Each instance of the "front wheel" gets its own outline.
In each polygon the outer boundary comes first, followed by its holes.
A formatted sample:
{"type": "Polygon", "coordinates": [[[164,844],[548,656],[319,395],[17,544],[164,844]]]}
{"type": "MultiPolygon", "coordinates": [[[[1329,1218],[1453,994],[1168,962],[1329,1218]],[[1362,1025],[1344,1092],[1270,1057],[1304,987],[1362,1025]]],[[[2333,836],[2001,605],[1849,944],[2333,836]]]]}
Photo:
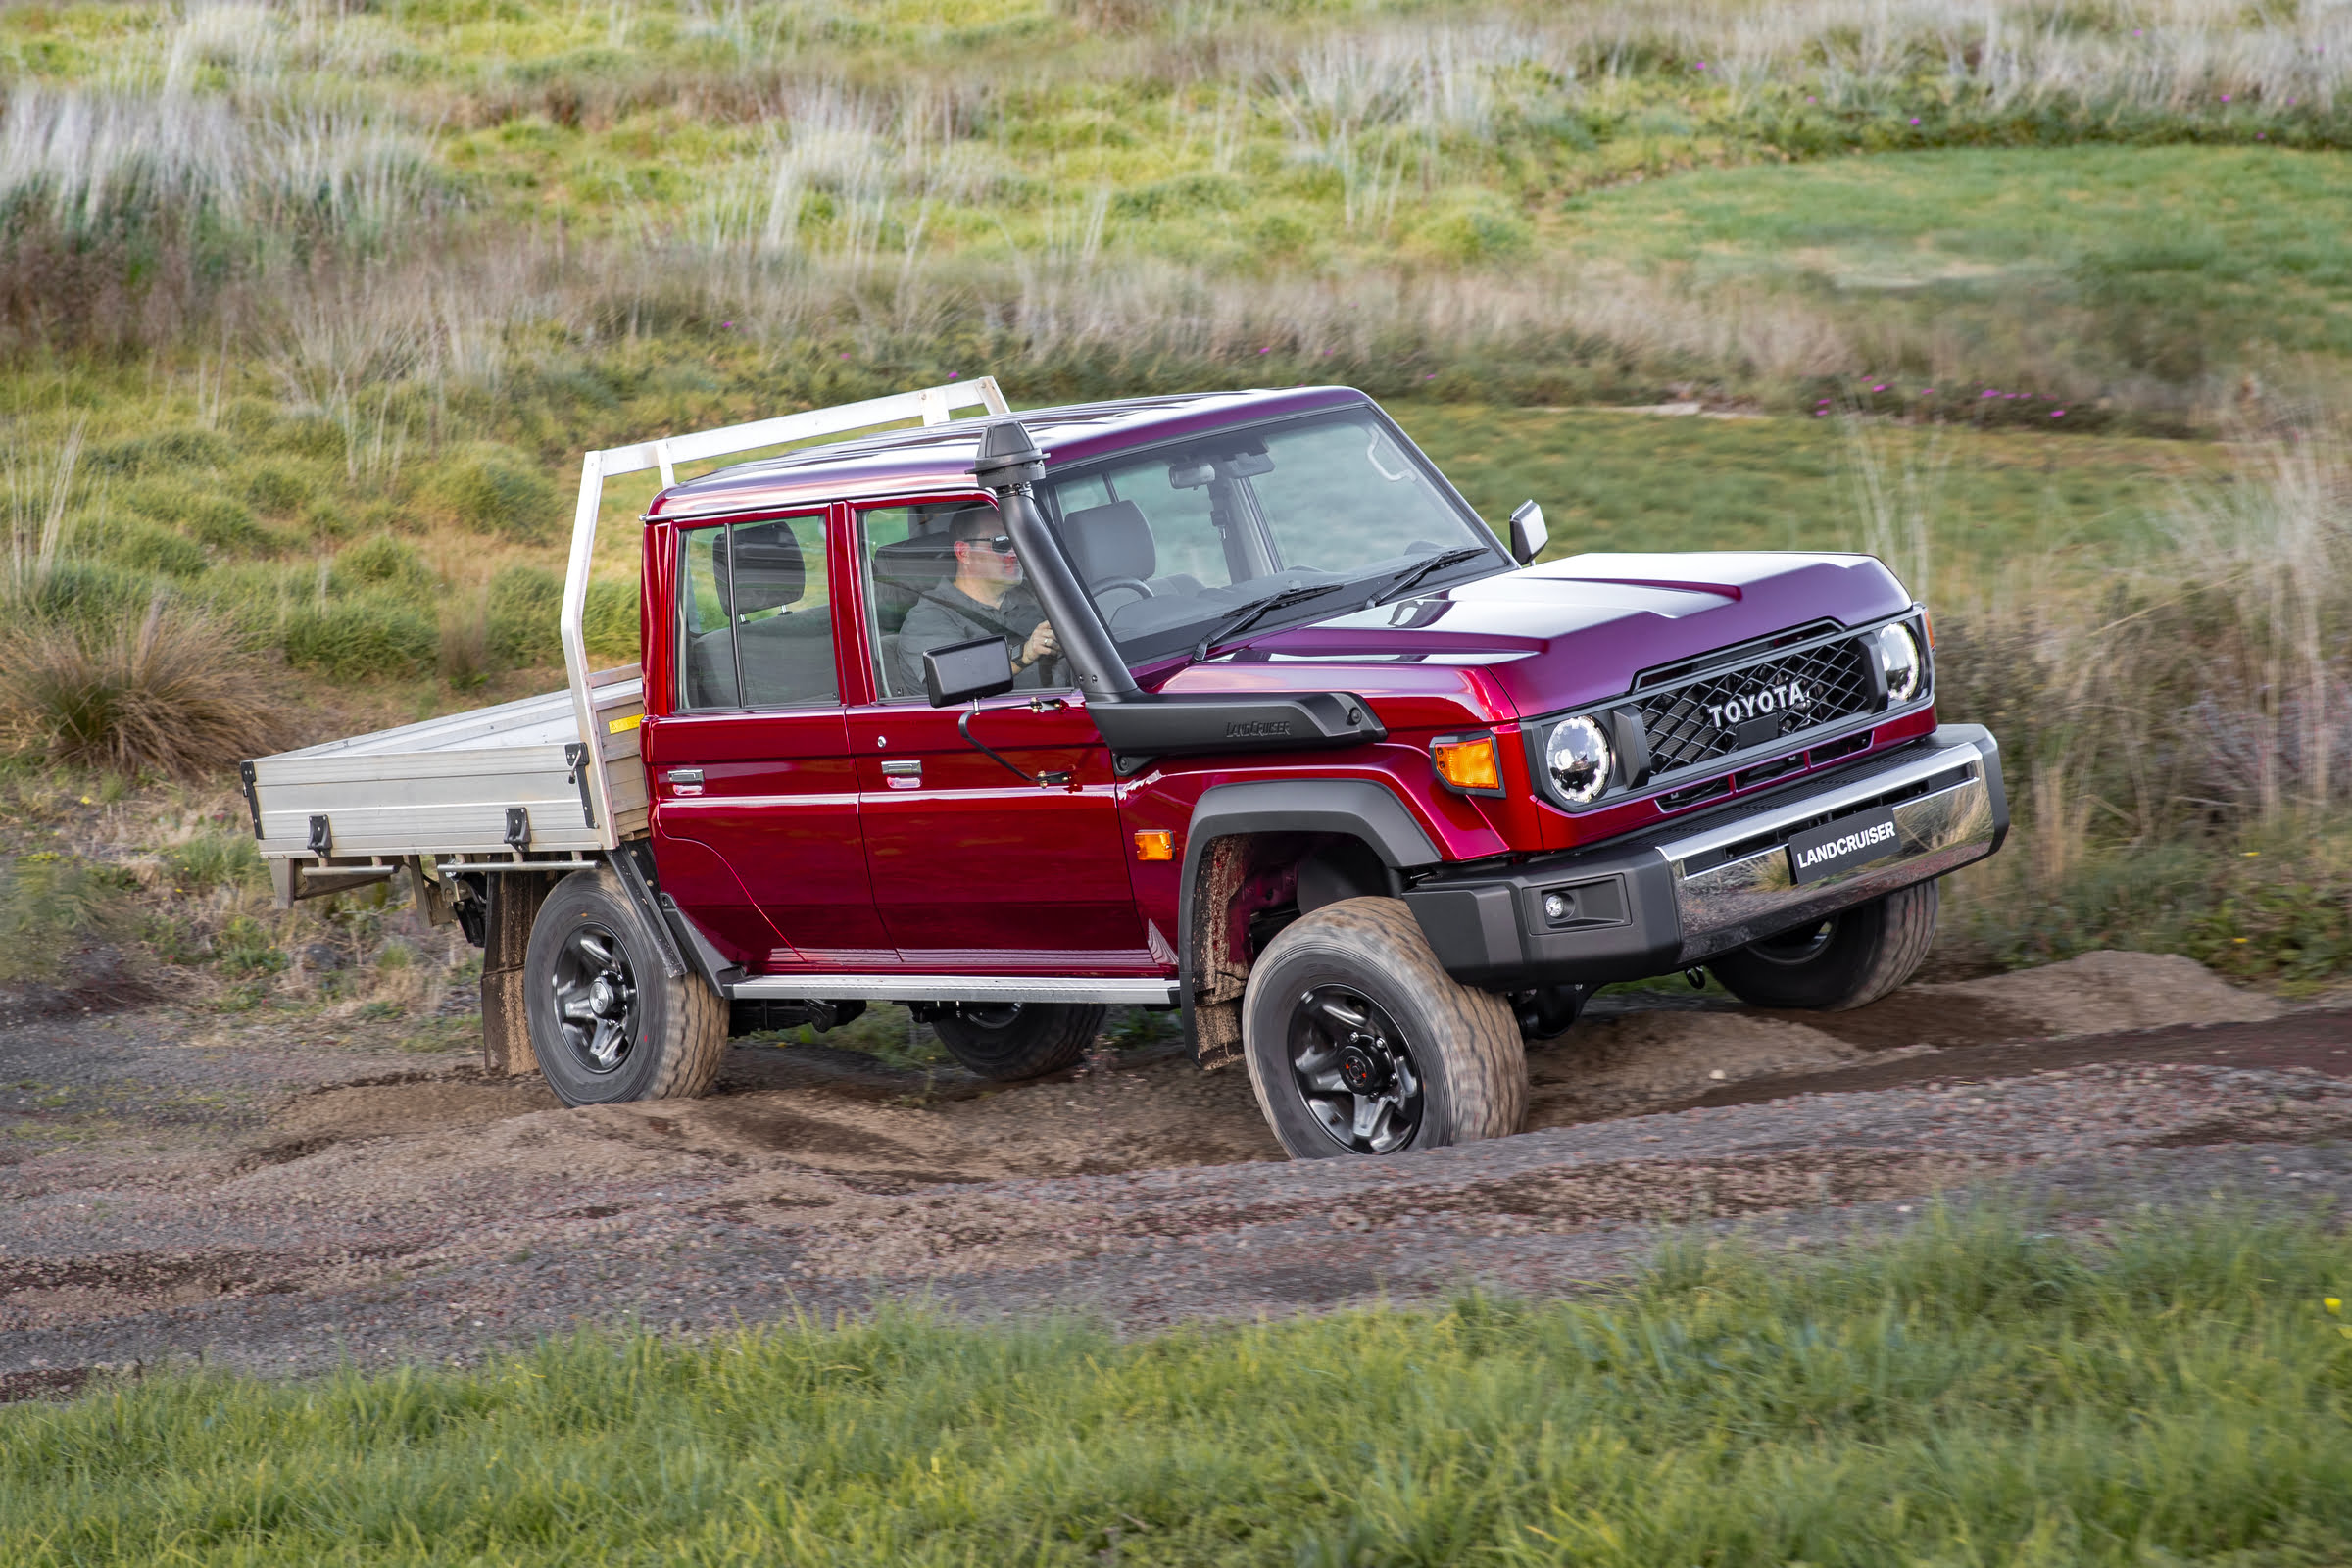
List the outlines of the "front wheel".
{"type": "Polygon", "coordinates": [[[1718,980],[1739,999],[1761,1007],[1845,1010],[1875,1002],[1906,982],[1926,958],[1936,934],[1939,902],[1936,883],[1931,879],[1718,957],[1709,965],[1718,980]]]}
{"type": "Polygon", "coordinates": [[[699,1096],[707,1092],[716,1077],[726,1039],[728,1004],[698,975],[667,976],[657,943],[612,870],[577,870],[557,885],[536,915],[525,956],[526,1011],[533,1050],[548,1085],[568,1106],[699,1096]]]}
{"type": "Polygon", "coordinates": [[[1518,1020],[1507,1001],[1455,982],[1437,960],[1415,917],[1400,900],[1360,897],[1330,904],[1290,924],[1269,943],[1251,969],[1243,1009],[1245,1054],[1253,1091],[1274,1133],[1294,1158],[1376,1155],[1504,1137],[1520,1130],[1529,1087],[1518,1020]]]}

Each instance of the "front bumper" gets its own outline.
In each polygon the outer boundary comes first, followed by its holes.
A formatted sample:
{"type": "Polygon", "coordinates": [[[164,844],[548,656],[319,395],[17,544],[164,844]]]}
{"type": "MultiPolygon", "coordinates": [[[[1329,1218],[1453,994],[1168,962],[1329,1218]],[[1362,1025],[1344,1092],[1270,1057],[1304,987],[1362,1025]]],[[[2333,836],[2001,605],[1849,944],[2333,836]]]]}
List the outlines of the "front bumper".
{"type": "Polygon", "coordinates": [[[1461,982],[1494,990],[1603,983],[1672,972],[1988,857],[1998,849],[2009,825],[1995,738],[1978,725],[1945,725],[1919,741],[1857,765],[1728,808],[1589,850],[1485,872],[1440,872],[1407,889],[1404,895],[1446,969],[1461,982]],[[1897,834],[1886,854],[1809,885],[1795,882],[1787,847],[1790,835],[1880,808],[1890,809],[1897,834]],[[1566,913],[1546,915],[1546,895],[1566,895],[1566,913]]]}

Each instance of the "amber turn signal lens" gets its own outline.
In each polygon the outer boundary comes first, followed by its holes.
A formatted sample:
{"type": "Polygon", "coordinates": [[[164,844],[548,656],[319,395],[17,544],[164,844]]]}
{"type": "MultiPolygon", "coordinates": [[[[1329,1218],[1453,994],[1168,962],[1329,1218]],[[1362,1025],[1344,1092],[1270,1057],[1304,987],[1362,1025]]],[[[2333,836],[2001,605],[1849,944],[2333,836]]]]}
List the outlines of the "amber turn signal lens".
{"type": "Polygon", "coordinates": [[[1489,735],[1465,739],[1436,741],[1432,747],[1433,760],[1439,776],[1451,787],[1465,791],[1496,791],[1500,790],[1499,763],[1494,738],[1489,735]]]}
{"type": "Polygon", "coordinates": [[[1138,861],[1167,861],[1173,858],[1175,836],[1172,830],[1140,830],[1133,834],[1138,861]]]}

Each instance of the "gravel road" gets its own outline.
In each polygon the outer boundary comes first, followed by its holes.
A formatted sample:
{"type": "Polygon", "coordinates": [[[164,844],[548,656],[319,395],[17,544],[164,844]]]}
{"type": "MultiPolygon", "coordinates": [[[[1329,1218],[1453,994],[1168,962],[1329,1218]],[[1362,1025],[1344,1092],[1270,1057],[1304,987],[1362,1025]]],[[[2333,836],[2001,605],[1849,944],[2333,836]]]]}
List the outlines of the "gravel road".
{"type": "Polygon", "coordinates": [[[2284,1010],[2180,960],[2111,953],[2018,975],[1909,989],[1869,1010],[1833,1017],[1762,1013],[1684,993],[1613,994],[1568,1039],[1533,1054],[1534,1130],[1516,1139],[1380,1161],[1281,1162],[1240,1073],[1202,1075],[1172,1055],[1100,1054],[1074,1074],[1009,1089],[821,1048],[733,1050],[719,1094],[704,1101],[564,1110],[536,1080],[498,1081],[353,1029],[312,1037],[285,1021],[234,1024],[159,1007],[0,1029],[0,1397],[62,1392],[97,1369],[195,1358],[270,1373],[468,1357],[580,1324],[634,1323],[682,1332],[917,1298],[974,1316],[1084,1309],[1128,1328],[1428,1298],[1475,1281],[1519,1294],[1556,1294],[1609,1276],[1678,1230],[1738,1228],[1788,1246],[1916,1221],[1930,1200],[2000,1193],[2082,1226],[2142,1205],[2230,1192],[2256,1203],[2325,1204],[2352,1195],[2352,1010],[2284,1010]]]}

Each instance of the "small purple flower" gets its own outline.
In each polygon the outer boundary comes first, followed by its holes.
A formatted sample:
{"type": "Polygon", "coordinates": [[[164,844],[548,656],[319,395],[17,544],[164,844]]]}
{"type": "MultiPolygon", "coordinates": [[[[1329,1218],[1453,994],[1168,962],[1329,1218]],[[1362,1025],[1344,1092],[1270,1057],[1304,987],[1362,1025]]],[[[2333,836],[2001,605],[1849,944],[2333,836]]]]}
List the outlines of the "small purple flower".
{"type": "Polygon", "coordinates": [[[2267,132],[2263,132],[2257,131],[2257,140],[2267,139],[2267,132]]]}
{"type": "Polygon", "coordinates": [[[1931,387],[1929,388],[1922,388],[1919,395],[1924,396],[1931,396],[1935,395],[1935,389],[1931,387]]]}
{"type": "Polygon", "coordinates": [[[731,319],[720,322],[722,329],[732,329],[736,323],[731,319]]]}
{"type": "Polygon", "coordinates": [[[1987,399],[1999,397],[2000,393],[1994,389],[1986,389],[1982,393],[1982,397],[1987,399]]]}
{"type": "Polygon", "coordinates": [[[1875,393],[1882,392],[1887,390],[1886,386],[1883,384],[1872,385],[1871,391],[1875,393]]]}
{"type": "Polygon", "coordinates": [[[1261,356],[1270,353],[1270,346],[1262,347],[1257,351],[1261,356]]]}
{"type": "Polygon", "coordinates": [[[1695,69],[1702,72],[1707,69],[1706,62],[1700,61],[1695,63],[1695,69]]]}
{"type": "Polygon", "coordinates": [[[1908,123],[1913,126],[1918,126],[1921,122],[1920,117],[1911,117],[1908,123]]]}
{"type": "Polygon", "coordinates": [[[2221,95],[2220,101],[2224,103],[2230,103],[2231,100],[2231,95],[2226,93],[2221,95]]]}
{"type": "Polygon", "coordinates": [[[2062,409],[2053,412],[2050,416],[2051,418],[2063,417],[2066,411],[2062,409]]]}
{"type": "Polygon", "coordinates": [[[948,374],[948,379],[952,381],[959,378],[959,372],[951,370],[948,374]]]}
{"type": "Polygon", "coordinates": [[[1817,96],[1809,95],[1806,100],[1810,104],[1817,104],[1819,100],[1817,96]]]}
{"type": "Polygon", "coordinates": [[[844,360],[848,360],[852,357],[850,353],[845,351],[840,354],[840,359],[844,360]]]}

